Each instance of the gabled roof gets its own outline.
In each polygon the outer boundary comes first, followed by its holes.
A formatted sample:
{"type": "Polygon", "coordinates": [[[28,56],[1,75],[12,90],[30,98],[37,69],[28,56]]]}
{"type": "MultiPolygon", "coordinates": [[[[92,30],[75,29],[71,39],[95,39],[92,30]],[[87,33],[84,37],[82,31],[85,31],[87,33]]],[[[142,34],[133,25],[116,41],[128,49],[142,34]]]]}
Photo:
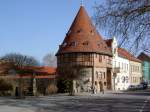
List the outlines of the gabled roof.
{"type": "Polygon", "coordinates": [[[111,55],[111,53],[110,49],[109,49],[104,41],[97,31],[89,17],[83,6],[81,6],[70,28],[63,42],[60,46],[58,51],[56,55],[64,53],[81,52],[93,52],[100,53],[108,55],[111,55]]]}
{"type": "Polygon", "coordinates": [[[141,61],[135,57],[133,55],[123,48],[118,48],[118,54],[119,56],[127,59],[131,61],[140,62],[141,64],[141,61]]]}
{"type": "Polygon", "coordinates": [[[143,52],[138,56],[138,60],[139,59],[143,61],[150,61],[150,56],[146,54],[143,52]]]}
{"type": "MultiPolygon", "coordinates": [[[[141,61],[134,56],[125,49],[123,48],[118,48],[118,54],[119,56],[127,59],[131,61],[140,62],[141,64],[141,61]]],[[[111,48],[113,46],[111,45],[113,40],[111,39],[109,39],[104,41],[106,42],[107,46],[111,48]]]]}

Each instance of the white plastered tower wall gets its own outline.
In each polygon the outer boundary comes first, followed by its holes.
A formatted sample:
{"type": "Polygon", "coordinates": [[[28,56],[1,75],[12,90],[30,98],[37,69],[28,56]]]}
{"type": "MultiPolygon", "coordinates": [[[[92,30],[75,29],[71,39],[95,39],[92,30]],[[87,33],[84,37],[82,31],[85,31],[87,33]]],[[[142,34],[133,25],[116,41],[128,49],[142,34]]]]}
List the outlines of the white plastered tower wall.
{"type": "Polygon", "coordinates": [[[113,70],[116,69],[118,69],[118,72],[117,73],[113,73],[114,77],[113,75],[112,81],[114,88],[113,86],[113,90],[118,91],[122,90],[126,90],[129,86],[130,85],[129,78],[130,77],[129,74],[129,60],[119,56],[118,49],[117,39],[114,37],[113,36],[112,47],[113,60],[113,64],[112,67],[113,65],[113,70]]]}

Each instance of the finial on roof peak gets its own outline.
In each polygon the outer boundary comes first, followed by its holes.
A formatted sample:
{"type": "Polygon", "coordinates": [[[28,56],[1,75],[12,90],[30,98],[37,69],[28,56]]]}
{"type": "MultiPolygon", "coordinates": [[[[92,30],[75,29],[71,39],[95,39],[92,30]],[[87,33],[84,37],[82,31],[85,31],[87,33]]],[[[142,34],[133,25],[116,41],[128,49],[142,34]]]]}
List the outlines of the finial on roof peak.
{"type": "Polygon", "coordinates": [[[83,6],[83,0],[81,0],[80,3],[81,6],[83,6]]]}
{"type": "Polygon", "coordinates": [[[114,36],[112,39],[116,41],[116,37],[114,36]]]}

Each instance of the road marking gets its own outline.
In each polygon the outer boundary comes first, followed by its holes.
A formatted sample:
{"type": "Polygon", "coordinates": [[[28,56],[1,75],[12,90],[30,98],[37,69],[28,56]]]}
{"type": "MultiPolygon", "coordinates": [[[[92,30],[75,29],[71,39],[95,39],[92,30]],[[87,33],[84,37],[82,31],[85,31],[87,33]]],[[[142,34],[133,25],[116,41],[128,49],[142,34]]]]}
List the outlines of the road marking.
{"type": "Polygon", "coordinates": [[[146,100],[145,100],[143,105],[142,106],[142,107],[139,112],[143,112],[143,110],[147,103],[150,99],[150,95],[149,98],[148,96],[146,100]]]}

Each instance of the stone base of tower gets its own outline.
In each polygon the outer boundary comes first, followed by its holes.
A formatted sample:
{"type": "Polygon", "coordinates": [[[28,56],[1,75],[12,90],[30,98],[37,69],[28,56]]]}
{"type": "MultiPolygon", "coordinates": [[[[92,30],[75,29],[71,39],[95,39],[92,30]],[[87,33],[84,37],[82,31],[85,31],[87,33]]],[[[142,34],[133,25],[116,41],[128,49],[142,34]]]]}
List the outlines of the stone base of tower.
{"type": "Polygon", "coordinates": [[[85,71],[86,74],[79,79],[78,80],[74,80],[73,83],[74,92],[77,93],[83,93],[81,92],[86,93],[84,92],[91,93],[100,93],[108,90],[112,90],[111,75],[112,77],[111,73],[111,69],[103,68],[84,68],[83,71],[85,71]]]}

